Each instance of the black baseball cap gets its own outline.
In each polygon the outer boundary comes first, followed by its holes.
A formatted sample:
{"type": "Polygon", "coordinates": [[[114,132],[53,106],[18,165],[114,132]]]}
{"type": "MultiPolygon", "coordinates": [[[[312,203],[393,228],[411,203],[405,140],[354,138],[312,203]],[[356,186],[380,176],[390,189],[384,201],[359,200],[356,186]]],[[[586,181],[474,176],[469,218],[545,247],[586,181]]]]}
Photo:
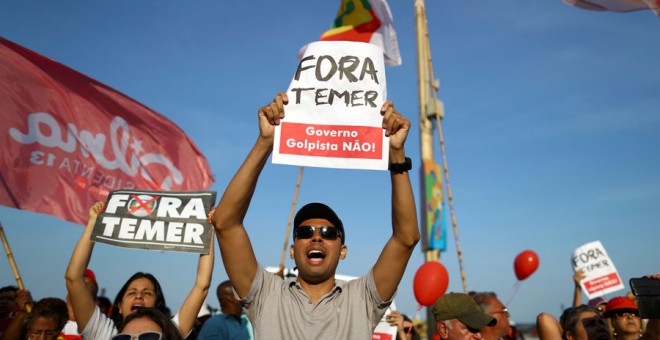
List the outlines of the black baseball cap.
{"type": "Polygon", "coordinates": [[[336,213],[328,206],[322,203],[315,202],[307,204],[300,209],[296,214],[294,220],[294,236],[295,234],[295,229],[299,226],[305,221],[310,219],[319,218],[324,219],[328,221],[336,228],[341,232],[341,243],[344,244],[346,236],[344,230],[343,224],[336,213]]]}

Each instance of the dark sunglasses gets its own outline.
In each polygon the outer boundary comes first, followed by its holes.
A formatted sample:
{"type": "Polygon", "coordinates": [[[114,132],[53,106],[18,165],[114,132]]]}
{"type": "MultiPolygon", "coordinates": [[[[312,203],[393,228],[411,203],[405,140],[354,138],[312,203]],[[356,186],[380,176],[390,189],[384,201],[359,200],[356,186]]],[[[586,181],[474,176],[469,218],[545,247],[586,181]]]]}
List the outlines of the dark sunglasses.
{"type": "Polygon", "coordinates": [[[294,231],[295,238],[302,239],[309,239],[313,237],[316,229],[320,229],[320,234],[321,238],[328,240],[336,240],[339,236],[341,239],[342,234],[336,227],[332,226],[298,226],[294,231]]]}
{"type": "Polygon", "coordinates": [[[639,317],[639,316],[638,312],[630,311],[627,311],[623,312],[614,312],[614,315],[618,318],[639,317]]]}
{"type": "Polygon", "coordinates": [[[118,334],[112,337],[112,340],[162,340],[163,338],[163,334],[159,332],[145,332],[143,333],[137,333],[133,334],[127,333],[118,334]]]}

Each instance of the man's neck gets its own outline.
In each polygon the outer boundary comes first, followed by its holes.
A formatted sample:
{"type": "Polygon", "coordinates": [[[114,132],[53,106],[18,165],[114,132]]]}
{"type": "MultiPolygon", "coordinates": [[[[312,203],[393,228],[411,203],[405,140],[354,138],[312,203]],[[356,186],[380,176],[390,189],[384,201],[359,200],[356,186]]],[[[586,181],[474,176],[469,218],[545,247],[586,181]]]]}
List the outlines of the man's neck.
{"type": "Polygon", "coordinates": [[[320,300],[320,299],[333,290],[334,286],[334,277],[320,283],[314,283],[316,284],[309,283],[299,277],[298,276],[297,281],[303,289],[313,304],[317,304],[320,300]]]}

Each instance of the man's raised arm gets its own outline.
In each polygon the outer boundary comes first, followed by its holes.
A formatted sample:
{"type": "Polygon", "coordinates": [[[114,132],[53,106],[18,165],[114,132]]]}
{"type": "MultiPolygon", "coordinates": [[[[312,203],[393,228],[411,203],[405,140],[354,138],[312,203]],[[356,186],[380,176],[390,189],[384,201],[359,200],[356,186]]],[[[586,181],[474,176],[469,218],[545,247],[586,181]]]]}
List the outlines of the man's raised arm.
{"type": "MultiPolygon", "coordinates": [[[[403,275],[412,252],[420,237],[416,213],[414,197],[408,171],[391,171],[392,199],[392,235],[385,246],[373,269],[373,273],[377,290],[382,300],[386,301],[392,298],[403,275]]],[[[387,101],[380,110],[383,117],[383,127],[385,135],[390,137],[389,162],[392,164],[405,163],[405,154],[404,145],[411,125],[409,120],[396,111],[391,101],[387,101]]]]}
{"type": "Polygon", "coordinates": [[[247,296],[256,273],[257,263],[251,244],[243,223],[260,174],[273,148],[275,125],[279,125],[280,119],[284,118],[284,105],[289,101],[284,93],[279,93],[270,104],[259,109],[258,114],[260,134],[254,146],[226,189],[218,205],[212,218],[226,271],[236,291],[241,298],[247,296]]]}

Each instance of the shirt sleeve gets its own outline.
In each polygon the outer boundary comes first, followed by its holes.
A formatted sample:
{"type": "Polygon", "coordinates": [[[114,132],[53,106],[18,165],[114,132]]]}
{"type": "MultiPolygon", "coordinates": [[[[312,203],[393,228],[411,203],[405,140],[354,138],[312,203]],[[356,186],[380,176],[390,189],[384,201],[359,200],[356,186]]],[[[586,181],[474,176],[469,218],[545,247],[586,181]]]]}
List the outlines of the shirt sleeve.
{"type": "Polygon", "coordinates": [[[100,307],[96,306],[92,315],[84,330],[81,332],[81,336],[85,339],[109,339],[118,333],[113,321],[105,315],[101,313],[99,308],[100,307]]]}

